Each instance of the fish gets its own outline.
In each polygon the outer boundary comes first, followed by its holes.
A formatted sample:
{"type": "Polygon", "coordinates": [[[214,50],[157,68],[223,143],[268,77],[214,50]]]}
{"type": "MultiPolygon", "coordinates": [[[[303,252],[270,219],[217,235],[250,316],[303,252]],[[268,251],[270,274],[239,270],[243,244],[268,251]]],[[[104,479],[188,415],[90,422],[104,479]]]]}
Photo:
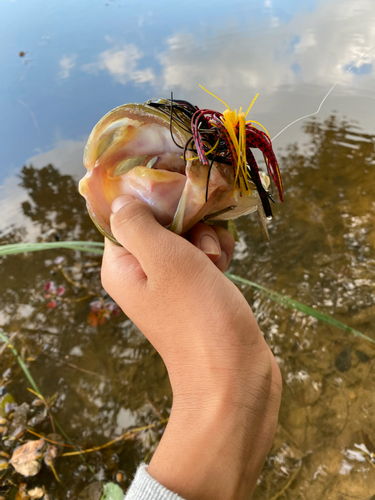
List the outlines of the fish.
{"type": "Polygon", "coordinates": [[[95,125],[86,144],[83,161],[87,171],[79,183],[79,191],[85,199],[89,215],[101,233],[118,244],[110,228],[111,205],[114,199],[123,194],[129,194],[149,205],[159,223],[177,234],[184,234],[199,221],[226,221],[257,211],[263,236],[268,241],[267,218],[273,217],[269,202],[273,200],[269,192],[271,178],[277,188],[282,202],[283,190],[279,168],[268,133],[255,127],[256,122],[246,121],[246,113],[228,108],[222,113],[207,109],[201,109],[186,101],[173,99],[173,93],[170,99],[151,99],[143,104],[131,103],[122,105],[110,111],[95,125]],[[252,151],[255,147],[263,153],[268,172],[260,171],[252,151]]]}

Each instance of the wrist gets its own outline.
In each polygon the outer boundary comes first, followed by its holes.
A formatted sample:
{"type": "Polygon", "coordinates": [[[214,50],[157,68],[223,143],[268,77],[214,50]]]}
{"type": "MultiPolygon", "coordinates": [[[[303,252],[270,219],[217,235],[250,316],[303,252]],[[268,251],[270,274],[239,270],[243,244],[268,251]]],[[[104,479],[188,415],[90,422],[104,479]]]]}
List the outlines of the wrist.
{"type": "Polygon", "coordinates": [[[174,390],[174,400],[170,420],[160,444],[150,464],[148,472],[163,485],[188,500],[233,500],[248,499],[252,493],[271,442],[268,435],[264,438],[260,429],[265,416],[272,375],[269,351],[264,350],[257,360],[256,375],[248,367],[241,372],[238,366],[215,380],[202,380],[200,386],[195,385],[196,391],[187,393],[174,390]]]}

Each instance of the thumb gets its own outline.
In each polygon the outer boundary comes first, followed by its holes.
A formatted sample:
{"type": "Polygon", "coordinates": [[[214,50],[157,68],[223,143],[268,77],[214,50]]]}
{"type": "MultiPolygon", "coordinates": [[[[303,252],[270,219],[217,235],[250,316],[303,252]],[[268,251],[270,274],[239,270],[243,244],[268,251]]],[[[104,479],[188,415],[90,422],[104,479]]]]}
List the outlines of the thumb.
{"type": "Polygon", "coordinates": [[[112,205],[111,226],[112,232],[119,243],[138,260],[143,270],[147,276],[156,268],[169,264],[180,251],[180,246],[188,244],[184,239],[167,230],[157,222],[149,205],[129,195],[122,195],[115,199],[112,205]]]}

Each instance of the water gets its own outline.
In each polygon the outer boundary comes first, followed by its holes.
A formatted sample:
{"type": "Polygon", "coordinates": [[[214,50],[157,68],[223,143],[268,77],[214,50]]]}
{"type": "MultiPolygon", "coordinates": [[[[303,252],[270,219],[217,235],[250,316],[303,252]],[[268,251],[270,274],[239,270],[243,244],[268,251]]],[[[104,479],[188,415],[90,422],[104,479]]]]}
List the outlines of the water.
{"type": "MultiPolygon", "coordinates": [[[[63,239],[100,239],[76,190],[76,181],[83,175],[82,150],[94,123],[110,109],[125,102],[140,102],[174,92],[175,97],[222,111],[222,105],[199,88],[200,83],[233,107],[247,107],[256,93],[260,94],[250,117],[264,124],[272,137],[294,119],[315,111],[329,88],[340,80],[316,119],[297,123],[274,141],[286,190],[285,203],[274,206],[274,218],[269,227],[271,243],[263,243],[256,220],[248,217],[239,220],[240,241],[230,271],[282,293],[333,316],[374,338],[375,206],[373,193],[375,156],[374,50],[346,74],[348,67],[375,44],[372,1],[240,2],[161,2],[157,8],[154,3],[122,0],[53,4],[41,0],[32,2],[2,2],[1,8],[0,151],[0,233],[1,243],[51,238],[51,228],[63,239]]],[[[65,250],[0,259],[1,326],[8,335],[17,330],[16,348],[28,362],[31,373],[46,398],[58,393],[53,411],[69,437],[86,449],[103,444],[126,431],[127,427],[151,424],[168,415],[171,402],[169,382],[162,361],[141,334],[124,316],[112,317],[104,325],[89,325],[90,302],[103,294],[99,280],[100,259],[65,250]],[[57,308],[48,310],[43,286],[50,280],[66,288],[57,308]]],[[[286,309],[244,287],[244,291],[281,366],[285,385],[278,433],[254,498],[272,499],[283,490],[290,499],[370,497],[374,494],[372,465],[362,455],[348,452],[358,444],[375,445],[374,350],[364,341],[286,309]]],[[[137,462],[151,456],[163,427],[158,426],[124,442],[86,456],[94,474],[76,457],[59,458],[55,466],[63,484],[59,485],[46,468],[35,478],[50,491],[51,498],[75,498],[85,485],[95,479],[113,480],[118,469],[124,472],[126,489],[137,462]]],[[[12,354],[6,351],[0,362],[1,378],[19,403],[33,399],[26,389],[28,384],[12,354]]],[[[48,420],[37,431],[51,433],[48,420]]]]}

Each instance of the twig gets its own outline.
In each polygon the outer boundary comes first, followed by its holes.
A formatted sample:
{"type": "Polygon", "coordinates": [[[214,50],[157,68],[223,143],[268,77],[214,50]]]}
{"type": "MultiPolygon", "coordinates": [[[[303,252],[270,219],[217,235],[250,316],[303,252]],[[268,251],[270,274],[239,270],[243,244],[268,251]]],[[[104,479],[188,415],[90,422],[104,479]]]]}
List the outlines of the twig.
{"type": "Polygon", "coordinates": [[[96,262],[96,261],[94,262],[90,262],[83,264],[83,267],[88,268],[97,266],[101,265],[101,260],[100,262],[96,262]]]}
{"type": "MultiPolygon", "coordinates": [[[[61,481],[59,477],[53,464],[52,459],[47,465],[50,467],[53,473],[56,480],[60,483],[61,483],[61,481]]],[[[46,461],[45,463],[47,463],[46,461]]]]}
{"type": "Polygon", "coordinates": [[[67,274],[63,267],[61,265],[60,270],[66,280],[72,285],[76,287],[83,288],[89,288],[85,285],[83,285],[72,280],[67,274]]]}
{"type": "Polygon", "coordinates": [[[146,402],[153,410],[160,419],[163,419],[163,415],[161,413],[151,401],[150,401],[147,397],[146,402]]]}
{"type": "Polygon", "coordinates": [[[70,452],[62,454],[62,456],[71,456],[97,451],[110,446],[116,442],[121,440],[125,440],[130,439],[138,432],[156,427],[156,426],[167,422],[169,418],[167,418],[153,424],[149,424],[149,425],[133,429],[125,433],[111,441],[103,445],[88,449],[75,452],[70,452]]]}
{"type": "Polygon", "coordinates": [[[346,392],[341,387],[341,391],[344,396],[344,397],[346,404],[346,414],[345,421],[342,427],[336,435],[335,437],[337,438],[344,430],[348,422],[349,418],[350,408],[348,398],[346,392]]]}
{"type": "Polygon", "coordinates": [[[369,456],[366,455],[365,457],[366,459],[375,470],[375,465],[374,463],[369,456]]]}
{"type": "Polygon", "coordinates": [[[60,300],[67,303],[76,303],[87,300],[88,299],[92,298],[94,294],[93,293],[89,293],[91,294],[85,295],[85,296],[74,299],[66,298],[61,298],[60,300]]]}
{"type": "Polygon", "coordinates": [[[149,459],[151,454],[152,454],[151,450],[148,450],[143,460],[144,463],[147,463],[149,459]]]}
{"type": "Polygon", "coordinates": [[[77,370],[87,374],[92,375],[99,377],[103,379],[104,378],[101,374],[82,368],[74,364],[58,358],[56,358],[47,352],[45,351],[41,351],[41,354],[43,354],[57,362],[59,362],[69,366],[77,370]]]}
{"type": "Polygon", "coordinates": [[[282,495],[283,495],[293,482],[296,478],[301,469],[302,462],[301,459],[297,468],[284,486],[277,494],[270,499],[268,500],[276,500],[282,495]]]}
{"type": "Polygon", "coordinates": [[[29,388],[27,388],[27,390],[39,398],[44,404],[46,408],[50,418],[52,427],[53,433],[56,433],[56,430],[53,417],[51,413],[51,409],[50,409],[49,405],[43,395],[29,388]]]}
{"type": "Polygon", "coordinates": [[[290,441],[296,449],[300,452],[303,457],[305,456],[305,452],[304,454],[299,448],[299,445],[295,440],[288,430],[279,422],[278,425],[282,431],[283,432],[285,433],[290,441]]]}
{"type": "Polygon", "coordinates": [[[23,328],[22,326],[22,331],[32,334],[45,335],[57,336],[61,336],[61,332],[52,332],[47,329],[43,330],[43,329],[27,327],[25,325],[23,328]]]}
{"type": "Polygon", "coordinates": [[[41,438],[50,443],[53,444],[64,447],[75,448],[75,446],[60,442],[54,441],[46,437],[35,432],[30,429],[27,429],[28,432],[40,438],[41,438]]]}
{"type": "MultiPolygon", "coordinates": [[[[342,498],[341,495],[349,499],[363,500],[367,500],[367,497],[350,495],[350,494],[343,492],[338,489],[334,488],[332,488],[331,492],[335,492],[339,493],[340,497],[338,498],[342,498]]],[[[326,491],[326,490],[327,489],[323,490],[326,491]]]]}
{"type": "Polygon", "coordinates": [[[58,428],[60,432],[66,440],[74,446],[74,448],[78,450],[75,454],[78,454],[83,462],[84,462],[92,474],[95,474],[95,470],[94,469],[87,461],[83,454],[79,451],[77,446],[73,444],[73,443],[69,437],[62,428],[57,419],[55,421],[58,428]]]}

